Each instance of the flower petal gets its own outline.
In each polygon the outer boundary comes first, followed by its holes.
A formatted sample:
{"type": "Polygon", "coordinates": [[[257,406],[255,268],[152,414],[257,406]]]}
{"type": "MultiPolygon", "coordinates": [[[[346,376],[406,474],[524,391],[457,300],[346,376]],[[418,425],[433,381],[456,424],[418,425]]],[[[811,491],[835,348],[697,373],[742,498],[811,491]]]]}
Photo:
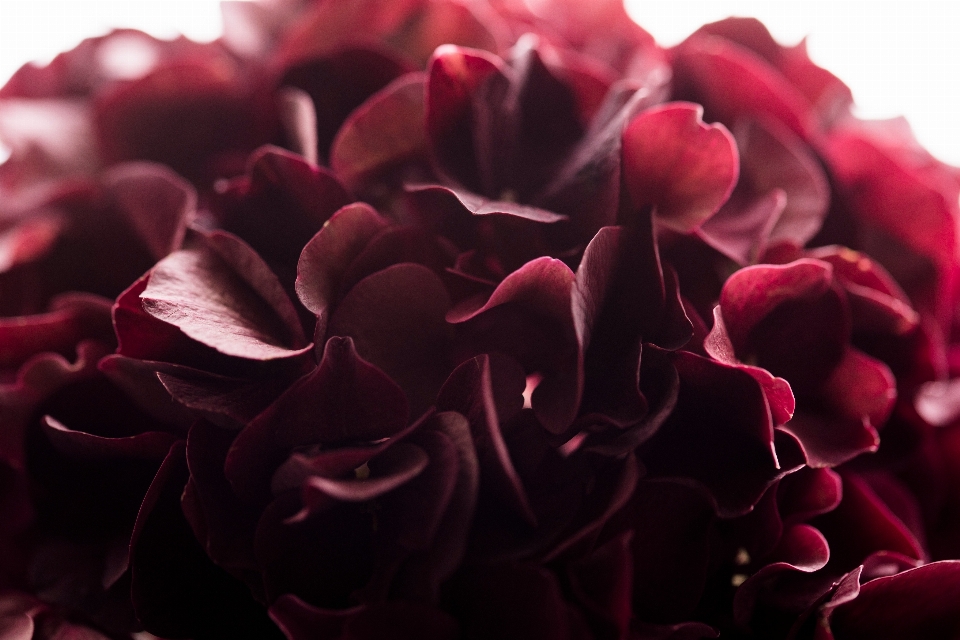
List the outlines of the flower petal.
{"type": "Polygon", "coordinates": [[[242,159],[253,149],[269,141],[275,122],[272,104],[263,100],[266,96],[254,96],[247,85],[247,79],[226,55],[217,60],[198,60],[172,62],[155,69],[148,74],[131,82],[119,84],[99,96],[95,104],[94,122],[100,148],[107,162],[140,159],[163,163],[196,183],[207,184],[224,175],[231,176],[242,172],[242,159]]]}
{"type": "Polygon", "coordinates": [[[352,189],[356,191],[364,181],[380,171],[408,158],[426,154],[427,144],[425,125],[425,75],[418,73],[411,73],[400,77],[373,95],[347,117],[332,142],[330,153],[330,165],[335,173],[352,189]]]}
{"type": "Polygon", "coordinates": [[[366,502],[396,489],[419,475],[429,465],[429,458],[422,449],[412,444],[399,443],[367,461],[370,471],[370,477],[362,479],[342,479],[319,476],[311,476],[304,482],[302,497],[306,508],[311,509],[319,502],[318,493],[336,500],[352,502],[366,502]]]}
{"type": "Polygon", "coordinates": [[[838,188],[855,215],[864,222],[875,225],[922,255],[930,258],[942,268],[951,268],[956,256],[958,241],[955,221],[960,213],[958,202],[960,188],[947,169],[928,156],[924,158],[915,157],[915,149],[890,145],[867,126],[855,126],[833,132],[827,140],[824,152],[838,188]],[[911,211],[910,217],[903,217],[902,211],[911,211]]]}
{"type": "Polygon", "coordinates": [[[899,638],[923,638],[947,640],[960,634],[960,610],[955,606],[960,598],[960,561],[949,560],[933,563],[890,576],[878,578],[862,584],[857,598],[834,607],[829,619],[829,626],[835,638],[869,637],[879,640],[899,638]]]}
{"type": "Polygon", "coordinates": [[[201,637],[226,631],[232,635],[250,633],[263,638],[275,637],[276,631],[262,606],[254,600],[247,586],[213,563],[199,544],[184,517],[181,506],[181,496],[189,476],[182,443],[176,443],[157,472],[144,498],[131,539],[131,600],[139,620],[152,632],[171,637],[201,637]]]}
{"type": "Polygon", "coordinates": [[[720,303],[729,336],[735,349],[743,348],[752,329],[777,306],[788,300],[817,295],[826,291],[831,282],[832,270],[828,264],[803,258],[788,265],[758,265],[738,270],[725,284],[721,294],[720,303]]]}
{"type": "Polygon", "coordinates": [[[232,446],[225,465],[226,474],[238,494],[249,500],[264,499],[269,496],[270,478],[294,448],[313,445],[328,445],[370,442],[395,435],[408,424],[408,405],[401,389],[379,369],[359,357],[350,338],[332,337],[326,344],[322,360],[314,371],[297,382],[240,433],[232,446]]]}
{"type": "Polygon", "coordinates": [[[680,376],[680,391],[674,411],[653,437],[640,448],[638,454],[650,477],[697,483],[707,488],[720,516],[741,515],[749,511],[773,482],[789,471],[780,467],[774,447],[774,432],[769,409],[761,387],[752,376],[736,367],[726,365],[683,351],[673,354],[673,360],[680,376]]]}
{"type": "Polygon", "coordinates": [[[165,457],[176,437],[171,434],[159,431],[149,431],[125,437],[105,437],[68,428],[51,416],[43,416],[42,421],[43,429],[47,437],[58,451],[74,459],[103,462],[118,459],[161,459],[165,457]]]}
{"type": "Polygon", "coordinates": [[[389,223],[372,208],[362,202],[341,208],[333,215],[319,232],[304,246],[299,260],[296,287],[298,297],[305,307],[324,321],[321,333],[325,334],[327,320],[340,285],[340,280],[345,274],[350,264],[362,251],[370,240],[389,223]]]}
{"type": "Polygon", "coordinates": [[[209,234],[193,233],[184,248],[170,255],[156,265],[141,296],[144,308],[151,316],[177,327],[190,337],[227,355],[257,360],[297,357],[308,349],[296,311],[276,277],[258,255],[237,237],[223,232],[214,232],[209,234]]]}
{"type": "Polygon", "coordinates": [[[675,92],[683,97],[704,105],[711,116],[731,125],[742,118],[761,119],[766,116],[774,118],[803,139],[808,139],[816,127],[811,106],[804,96],[794,87],[769,63],[751,50],[725,38],[703,33],[696,33],[672,50],[675,92]]]}
{"type": "Polygon", "coordinates": [[[483,182],[476,166],[477,151],[473,131],[474,123],[473,108],[474,96],[480,87],[498,77],[505,82],[503,61],[485,52],[444,45],[435,52],[428,69],[426,112],[427,134],[432,154],[442,171],[469,189],[483,192],[483,182]]]}
{"type": "Polygon", "coordinates": [[[579,407],[583,386],[582,357],[575,334],[571,300],[575,274],[560,260],[545,257],[531,261],[505,278],[486,300],[475,299],[467,300],[447,312],[448,321],[457,324],[466,324],[464,330],[473,333],[469,339],[481,353],[499,349],[520,361],[528,373],[539,372],[544,376],[532,394],[532,408],[547,431],[560,434],[570,426],[579,407]]]}
{"type": "Polygon", "coordinates": [[[449,361],[451,329],[444,318],[451,303],[443,283],[435,273],[421,265],[401,262],[368,276],[353,286],[340,303],[330,320],[328,331],[329,336],[348,336],[353,339],[358,353],[366,360],[382,370],[400,385],[407,397],[414,415],[418,415],[434,404],[439,390],[452,368],[449,361]]]}
{"type": "Polygon", "coordinates": [[[53,300],[49,311],[41,314],[0,318],[0,369],[15,369],[37,354],[44,352],[70,354],[77,342],[83,339],[97,339],[108,345],[112,342],[109,331],[105,331],[107,322],[107,312],[109,301],[93,295],[83,294],[66,294],[53,300]]]}
{"type": "Polygon", "coordinates": [[[824,387],[826,399],[837,409],[840,415],[857,420],[865,420],[875,427],[881,427],[890,415],[897,397],[896,381],[891,370],[883,363],[850,346],[831,374],[824,387]]]}
{"type": "Polygon", "coordinates": [[[864,479],[847,471],[841,473],[843,481],[843,498],[836,509],[816,518],[812,522],[827,538],[831,551],[830,567],[837,571],[847,571],[864,562],[867,557],[878,551],[889,551],[914,559],[923,560],[925,555],[922,545],[907,527],[883,502],[864,479]]]}
{"type": "Polygon", "coordinates": [[[701,118],[703,112],[700,106],[688,103],[669,103],[643,112],[630,121],[623,133],[623,175],[634,208],[653,205],[658,219],[666,225],[681,232],[688,232],[698,227],[718,210],[731,194],[739,176],[739,160],[735,140],[722,124],[706,125],[701,118]]]}
{"type": "Polygon", "coordinates": [[[457,411],[467,417],[477,450],[478,461],[483,474],[487,490],[496,493],[502,501],[510,505],[518,515],[533,526],[537,522],[522,482],[513,464],[501,431],[501,424],[517,413],[523,406],[522,394],[526,383],[523,370],[515,361],[501,354],[484,354],[463,363],[451,374],[440,393],[437,402],[438,409],[457,411]]]}
{"type": "Polygon", "coordinates": [[[186,232],[186,227],[195,213],[197,196],[192,186],[165,166],[146,163],[125,163],[111,168],[103,179],[120,211],[148,248],[153,258],[158,260],[180,247],[186,232]]]}
{"type": "Polygon", "coordinates": [[[303,60],[287,68],[279,82],[282,87],[281,92],[300,89],[304,98],[309,98],[306,104],[313,125],[310,131],[312,147],[304,156],[318,158],[325,162],[330,154],[331,144],[338,130],[351,113],[368,99],[403,74],[411,69],[409,65],[375,46],[371,47],[348,45],[342,49],[329,52],[321,57],[303,60]]]}
{"type": "Polygon", "coordinates": [[[502,214],[547,224],[565,220],[566,216],[534,206],[520,204],[515,201],[490,199],[464,189],[430,184],[413,184],[405,186],[410,193],[425,193],[438,192],[450,194],[470,213],[477,216],[502,214]]]}

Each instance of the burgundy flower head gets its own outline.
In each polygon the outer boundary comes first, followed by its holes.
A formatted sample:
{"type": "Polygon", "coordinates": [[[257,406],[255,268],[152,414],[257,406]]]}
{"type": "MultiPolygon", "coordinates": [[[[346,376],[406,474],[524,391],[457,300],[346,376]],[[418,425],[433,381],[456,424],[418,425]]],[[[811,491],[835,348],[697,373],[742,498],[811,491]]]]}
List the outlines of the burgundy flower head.
{"type": "Polygon", "coordinates": [[[663,50],[614,0],[402,0],[264,0],[225,4],[225,37],[217,42],[161,41],[128,29],[88,40],[44,66],[24,66],[0,91],[0,138],[12,153],[0,167],[0,630],[18,638],[157,638],[681,640],[704,638],[956,638],[960,587],[960,353],[957,317],[957,171],[923,152],[901,121],[860,122],[845,84],[810,61],[803,44],[783,47],[755,20],[736,17],[705,26],[675,47],[663,50]]]}

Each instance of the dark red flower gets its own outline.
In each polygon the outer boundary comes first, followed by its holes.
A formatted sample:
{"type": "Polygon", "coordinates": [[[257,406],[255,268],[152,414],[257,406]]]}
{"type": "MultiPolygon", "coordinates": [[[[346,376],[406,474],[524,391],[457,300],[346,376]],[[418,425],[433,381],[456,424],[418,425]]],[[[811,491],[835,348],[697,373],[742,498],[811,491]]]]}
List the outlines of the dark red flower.
{"type": "Polygon", "coordinates": [[[0,134],[12,153],[0,170],[0,622],[5,634],[38,638],[222,638],[654,640],[708,638],[956,637],[957,631],[960,433],[960,360],[956,324],[957,172],[920,150],[902,124],[858,122],[848,88],[796,47],[781,47],[756,20],[735,18],[705,26],[675,48],[662,50],[616,1],[287,0],[228,4],[223,42],[160,41],[128,30],[85,41],[46,66],[25,66],[0,92],[0,134]]]}

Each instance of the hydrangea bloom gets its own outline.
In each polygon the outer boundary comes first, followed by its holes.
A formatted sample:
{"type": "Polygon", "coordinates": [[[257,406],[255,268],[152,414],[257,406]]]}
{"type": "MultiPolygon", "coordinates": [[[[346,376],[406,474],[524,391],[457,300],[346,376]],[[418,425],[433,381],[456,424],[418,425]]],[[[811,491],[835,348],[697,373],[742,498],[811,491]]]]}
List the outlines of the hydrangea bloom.
{"type": "Polygon", "coordinates": [[[960,636],[960,363],[957,299],[960,173],[920,149],[903,121],[861,122],[845,84],[810,61],[803,46],[781,47],[755,19],[729,19],[703,27],[677,46],[663,49],[612,0],[402,0],[225,2],[225,36],[217,42],[161,41],[128,29],[85,41],[45,66],[25,65],[0,91],[0,137],[12,152],[0,169],[0,626],[10,638],[158,638],[679,640],[701,638],[955,638],[960,636]]]}

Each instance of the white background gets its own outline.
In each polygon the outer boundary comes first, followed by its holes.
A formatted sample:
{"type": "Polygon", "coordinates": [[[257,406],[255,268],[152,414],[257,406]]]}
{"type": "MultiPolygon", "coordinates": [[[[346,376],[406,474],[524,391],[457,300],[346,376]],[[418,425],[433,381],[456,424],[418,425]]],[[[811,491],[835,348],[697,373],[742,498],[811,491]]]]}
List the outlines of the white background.
{"type": "MultiPolygon", "coordinates": [[[[881,118],[906,115],[921,142],[939,158],[960,166],[960,118],[956,117],[960,98],[960,3],[955,0],[713,0],[628,0],[630,13],[664,45],[675,44],[701,24],[730,15],[754,16],[763,20],[781,43],[792,44],[807,36],[811,57],[850,84],[862,117],[881,118]]],[[[179,32],[196,39],[209,40],[217,36],[220,26],[217,0],[0,0],[0,84],[21,64],[29,60],[47,60],[59,51],[72,47],[84,37],[102,34],[113,26],[137,27],[160,37],[171,37],[179,32]]]]}

